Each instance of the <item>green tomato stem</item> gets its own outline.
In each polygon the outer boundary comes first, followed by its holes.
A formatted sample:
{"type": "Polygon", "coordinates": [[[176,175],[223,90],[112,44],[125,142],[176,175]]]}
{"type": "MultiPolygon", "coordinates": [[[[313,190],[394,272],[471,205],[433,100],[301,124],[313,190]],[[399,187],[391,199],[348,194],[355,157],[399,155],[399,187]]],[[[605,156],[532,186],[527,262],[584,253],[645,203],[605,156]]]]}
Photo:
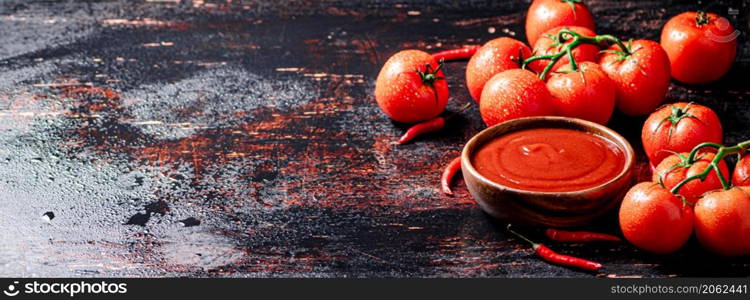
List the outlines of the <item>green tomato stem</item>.
{"type": "Polygon", "coordinates": [[[533,56],[526,59],[522,62],[521,67],[522,69],[526,69],[526,66],[530,63],[537,60],[546,59],[551,59],[556,56],[554,55],[541,55],[537,56],[533,56]]]}
{"type": "Polygon", "coordinates": [[[578,69],[578,67],[574,57],[572,53],[572,51],[567,51],[567,53],[569,61],[571,71],[577,71],[578,69]]]}
{"type": "Polygon", "coordinates": [[[513,234],[531,244],[534,249],[536,249],[540,244],[533,241],[524,236],[517,232],[511,229],[511,224],[509,224],[506,226],[506,230],[507,230],[513,234]]]}
{"type": "Polygon", "coordinates": [[[694,163],[697,155],[699,151],[700,150],[707,147],[711,147],[717,149],[717,150],[721,148],[723,146],[722,145],[714,143],[707,142],[698,145],[690,152],[686,161],[690,164],[694,163]]]}
{"type": "Polygon", "coordinates": [[[705,11],[698,11],[696,16],[696,20],[695,20],[697,25],[700,26],[710,23],[710,19],[705,11]]]}
{"type": "Polygon", "coordinates": [[[725,179],[723,174],[722,174],[720,169],[718,163],[711,162],[711,166],[716,173],[722,185],[723,190],[727,190],[731,188],[731,186],[727,180],[725,179]]]}
{"type": "Polygon", "coordinates": [[[695,157],[700,149],[710,147],[718,149],[714,158],[706,169],[700,173],[686,178],[673,187],[670,192],[674,194],[679,194],[679,189],[689,182],[696,179],[705,180],[712,170],[715,171],[721,183],[724,190],[730,189],[731,185],[721,172],[718,164],[727,156],[745,152],[750,146],[750,139],[733,146],[725,146],[714,143],[704,143],[700,144],[691,150],[688,160],[690,163],[694,162],[695,157]]]}
{"type": "Polygon", "coordinates": [[[621,51],[628,55],[632,54],[632,50],[628,47],[618,38],[614,36],[610,35],[597,35],[597,36],[593,38],[596,42],[598,44],[605,42],[613,43],[617,45],[621,48],[621,51]]]}
{"type": "Polygon", "coordinates": [[[540,79],[544,80],[553,67],[563,56],[567,55],[573,72],[578,70],[578,65],[574,58],[572,51],[581,44],[590,44],[599,45],[605,42],[617,44],[625,55],[629,55],[632,53],[630,49],[623,44],[621,40],[611,35],[598,35],[594,37],[587,37],[567,29],[561,29],[557,36],[557,40],[563,43],[567,41],[566,34],[572,37],[571,43],[565,45],[561,52],[550,55],[541,55],[529,57],[522,62],[521,68],[525,69],[528,64],[534,61],[545,59],[551,60],[539,75],[540,79]]]}

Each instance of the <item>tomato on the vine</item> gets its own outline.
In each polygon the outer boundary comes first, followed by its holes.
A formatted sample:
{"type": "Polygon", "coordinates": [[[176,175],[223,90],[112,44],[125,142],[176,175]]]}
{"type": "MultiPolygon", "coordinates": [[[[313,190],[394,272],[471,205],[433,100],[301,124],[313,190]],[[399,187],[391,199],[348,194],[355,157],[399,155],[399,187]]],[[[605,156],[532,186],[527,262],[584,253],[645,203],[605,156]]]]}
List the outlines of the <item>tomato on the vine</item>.
{"type": "Polygon", "coordinates": [[[690,103],[681,102],[664,106],[650,115],[646,121],[642,130],[641,136],[644,149],[652,165],[656,166],[666,157],[673,152],[689,152],[697,145],[706,142],[722,144],[723,134],[721,122],[715,112],[706,106],[690,103]]]}
{"type": "MultiPolygon", "coordinates": [[[[710,167],[711,162],[715,157],[715,153],[698,153],[695,161],[691,163],[687,162],[689,153],[675,153],[663,159],[656,167],[652,177],[652,181],[657,182],[662,182],[666,188],[670,190],[683,180],[690,177],[701,173],[705,170],[710,167]]],[[[693,180],[686,183],[679,189],[678,193],[683,196],[692,203],[695,203],[704,193],[722,188],[722,184],[715,171],[712,170],[704,180],[693,180]]],[[[724,179],[728,181],[729,175],[728,167],[725,162],[722,159],[718,164],[724,179]]]]}
{"type": "Polygon", "coordinates": [[[737,186],[750,186],[750,155],[745,155],[736,164],[732,178],[732,183],[737,186]]]}
{"type": "Polygon", "coordinates": [[[466,84],[471,96],[475,101],[479,102],[482,91],[487,81],[495,75],[506,70],[520,68],[522,60],[531,56],[531,50],[523,43],[517,40],[506,37],[501,37],[490,41],[483,45],[470,59],[466,67],[466,84]]]}
{"type": "Polygon", "coordinates": [[[619,219],[620,227],[626,239],[635,246],[650,252],[662,254],[674,252],[683,246],[688,240],[692,232],[694,217],[692,208],[681,199],[657,183],[651,182],[641,182],[630,189],[624,198],[619,211],[619,219]]]}
{"type": "Polygon", "coordinates": [[[415,123],[433,118],[443,112],[447,102],[449,94],[448,85],[438,62],[428,53],[417,50],[404,50],[393,55],[385,64],[378,75],[375,87],[375,98],[382,111],[395,121],[407,123],[415,123]]]}
{"type": "MultiPolygon", "coordinates": [[[[610,118],[614,110],[615,104],[615,91],[614,84],[610,78],[605,74],[599,65],[591,62],[584,62],[579,65],[577,71],[562,73],[552,73],[547,82],[547,86],[552,96],[552,102],[558,114],[569,117],[573,117],[583,119],[601,124],[606,124],[610,118]]],[[[562,68],[564,70],[570,70],[570,65],[562,68]]]]}
{"type": "Polygon", "coordinates": [[[750,255],[750,187],[734,187],[727,190],[716,191],[708,194],[701,198],[695,206],[695,232],[700,243],[709,250],[723,256],[750,255]]]}
{"type": "Polygon", "coordinates": [[[594,17],[585,5],[582,0],[534,0],[527,12],[525,27],[527,39],[530,45],[534,45],[539,37],[545,32],[555,27],[562,26],[579,26],[588,28],[594,31],[595,27],[594,17]]]}
{"type": "Polygon", "coordinates": [[[670,83],[670,64],[667,55],[658,43],[647,40],[633,40],[626,45],[628,51],[624,51],[617,45],[610,46],[600,58],[599,63],[611,79],[615,82],[617,97],[616,104],[618,109],[627,115],[638,116],[650,113],[662,103],[670,83]]]}
{"type": "Polygon", "coordinates": [[[671,71],[672,77],[681,82],[691,84],[702,84],[716,81],[729,71],[735,59],[738,34],[728,20],[712,13],[696,12],[684,12],[672,18],[664,25],[661,35],[661,43],[671,62],[671,71]]]}
{"type": "MultiPolygon", "coordinates": [[[[565,42],[560,39],[559,32],[564,29],[574,32],[586,37],[593,37],[597,34],[588,28],[577,26],[560,26],[551,29],[540,36],[534,45],[533,52],[535,56],[552,55],[561,52],[564,47],[572,42],[572,39],[564,34],[565,42]]],[[[582,44],[571,50],[575,61],[579,63],[586,62],[597,62],[600,50],[598,46],[593,44],[582,44]]],[[[537,73],[541,73],[545,67],[549,64],[550,59],[541,59],[530,62],[529,67],[537,73]]],[[[565,65],[569,63],[569,57],[566,55],[561,58],[552,66],[551,71],[555,72],[559,70],[565,65]]]]}
{"type": "Polygon", "coordinates": [[[519,69],[511,69],[495,75],[488,81],[481,94],[480,109],[481,116],[488,127],[509,120],[524,117],[550,115],[555,113],[551,103],[552,98],[544,82],[533,73],[527,70],[519,69]]]}

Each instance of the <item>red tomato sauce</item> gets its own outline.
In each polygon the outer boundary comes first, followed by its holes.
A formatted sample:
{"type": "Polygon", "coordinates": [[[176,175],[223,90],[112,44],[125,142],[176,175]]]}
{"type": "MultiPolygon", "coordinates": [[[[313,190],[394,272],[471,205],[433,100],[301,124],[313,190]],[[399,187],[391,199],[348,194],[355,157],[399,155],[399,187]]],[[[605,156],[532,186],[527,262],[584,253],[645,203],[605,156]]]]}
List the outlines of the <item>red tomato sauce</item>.
{"type": "Polygon", "coordinates": [[[599,136],[586,132],[569,129],[539,128],[513,132],[490,141],[480,147],[472,157],[472,165],[485,178],[505,186],[522,190],[549,192],[563,192],[583,190],[598,186],[614,178],[625,168],[625,153],[613,143],[599,136]]]}

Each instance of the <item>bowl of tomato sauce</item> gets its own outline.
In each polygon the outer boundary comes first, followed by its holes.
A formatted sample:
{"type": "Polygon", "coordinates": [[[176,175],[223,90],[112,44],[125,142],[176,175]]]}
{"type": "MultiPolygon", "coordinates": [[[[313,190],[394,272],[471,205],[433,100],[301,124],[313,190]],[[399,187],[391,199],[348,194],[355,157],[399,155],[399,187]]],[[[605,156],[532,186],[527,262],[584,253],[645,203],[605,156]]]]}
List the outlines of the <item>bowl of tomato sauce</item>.
{"type": "Polygon", "coordinates": [[[510,222],[541,226],[568,227],[584,225],[617,207],[633,181],[634,152],[628,141],[616,132],[600,124],[574,118],[545,116],[515,119],[489,127],[476,135],[465,145],[461,158],[462,173],[470,193],[482,209],[491,216],[510,222]]]}

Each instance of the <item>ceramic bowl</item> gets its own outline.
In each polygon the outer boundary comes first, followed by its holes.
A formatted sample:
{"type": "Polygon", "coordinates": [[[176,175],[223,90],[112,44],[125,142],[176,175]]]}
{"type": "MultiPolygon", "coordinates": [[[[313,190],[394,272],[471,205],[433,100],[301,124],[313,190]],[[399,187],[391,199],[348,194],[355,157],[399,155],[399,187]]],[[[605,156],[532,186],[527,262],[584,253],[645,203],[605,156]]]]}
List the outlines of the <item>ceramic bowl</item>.
{"type": "Polygon", "coordinates": [[[599,124],[575,118],[545,116],[516,119],[487,128],[476,135],[464,146],[461,156],[462,173],[469,191],[481,208],[488,214],[502,220],[514,223],[552,227],[569,227],[585,225],[618,206],[627,190],[632,186],[635,154],[627,140],[613,130],[599,124]],[[624,153],[625,163],[623,168],[616,177],[595,187],[583,190],[563,192],[547,192],[531,191],[508,187],[492,181],[484,177],[473,167],[471,158],[476,150],[487,142],[500,136],[513,132],[533,128],[560,128],[578,130],[591,133],[610,141],[624,153]]]}

